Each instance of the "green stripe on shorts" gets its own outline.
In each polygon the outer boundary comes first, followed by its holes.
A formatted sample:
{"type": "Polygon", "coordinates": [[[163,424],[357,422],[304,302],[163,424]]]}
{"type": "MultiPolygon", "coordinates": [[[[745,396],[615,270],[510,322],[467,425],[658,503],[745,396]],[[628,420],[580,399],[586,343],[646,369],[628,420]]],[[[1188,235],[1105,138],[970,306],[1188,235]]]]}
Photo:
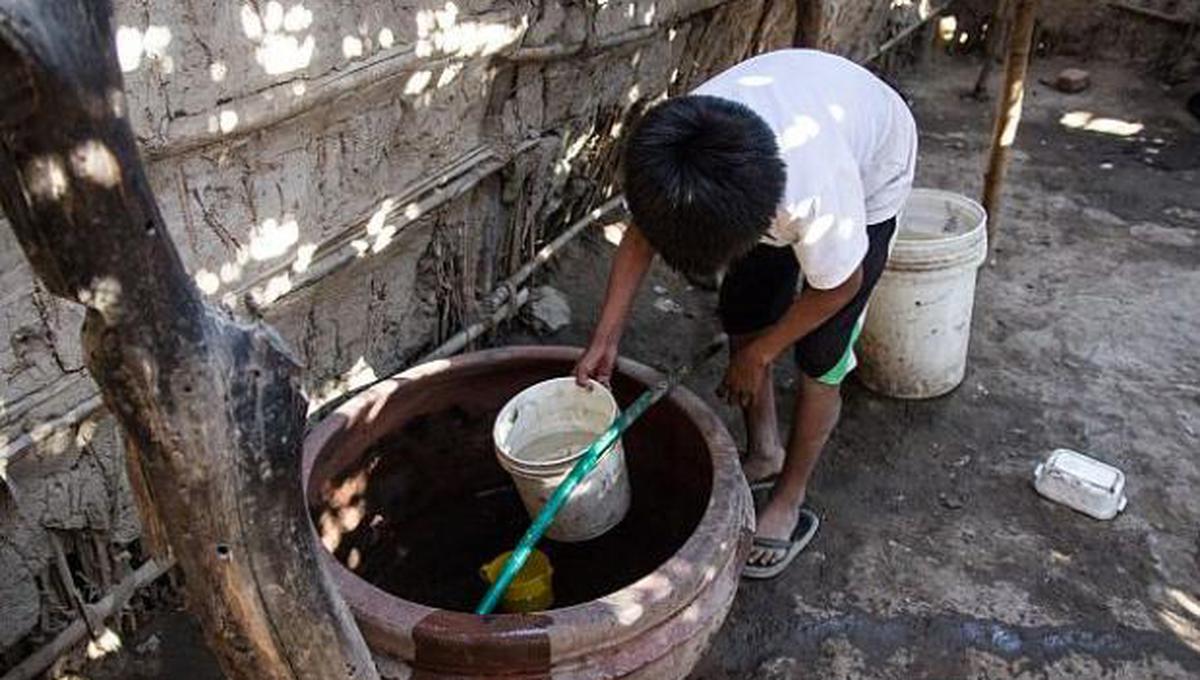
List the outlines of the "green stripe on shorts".
{"type": "Polygon", "coordinates": [[[857,362],[854,348],[862,329],[865,314],[865,310],[856,322],[850,339],[844,354],[835,366],[816,380],[821,383],[833,386],[840,385],[846,376],[857,367],[857,362]]]}

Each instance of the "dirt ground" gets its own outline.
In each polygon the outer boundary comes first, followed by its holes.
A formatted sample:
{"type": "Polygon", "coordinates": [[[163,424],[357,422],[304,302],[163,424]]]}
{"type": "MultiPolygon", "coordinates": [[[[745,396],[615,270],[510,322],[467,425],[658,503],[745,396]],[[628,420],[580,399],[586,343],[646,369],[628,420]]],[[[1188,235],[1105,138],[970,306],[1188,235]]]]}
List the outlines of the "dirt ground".
{"type": "MultiPolygon", "coordinates": [[[[968,376],[961,388],[945,398],[909,403],[878,397],[850,381],[842,422],[818,468],[810,499],[823,515],[822,530],[809,550],[778,581],[742,583],[736,606],[695,678],[1200,678],[1200,457],[1200,353],[1196,349],[1200,316],[1200,126],[1184,109],[1181,95],[1113,64],[1089,64],[1095,85],[1083,94],[1063,95],[1041,84],[1031,86],[1001,218],[995,263],[981,271],[968,376]],[[1031,488],[1033,467],[1057,446],[1090,452],[1127,472],[1129,508],[1112,523],[1098,522],[1043,500],[1031,488]],[[1128,138],[1076,129],[1059,122],[1074,110],[1145,125],[1128,138]]],[[[917,184],[979,196],[994,104],[959,97],[975,82],[977,62],[943,58],[901,77],[901,87],[913,100],[922,142],[917,184]]],[[[660,267],[641,296],[622,353],[661,368],[676,362],[714,333],[713,300],[660,267]],[[665,314],[652,304],[662,296],[679,302],[685,314],[665,314]]],[[[605,271],[585,264],[607,257],[611,246],[595,238],[563,260],[551,282],[569,294],[578,322],[550,340],[582,345],[602,294],[605,271]]],[[[789,361],[777,370],[781,413],[788,420],[794,369],[789,361]]],[[[712,404],[720,367],[712,366],[691,383],[712,404]]],[[[1049,59],[1035,63],[1034,75],[1045,79],[1073,62],[1049,59]]],[[[726,420],[740,437],[739,417],[723,407],[726,420]]]]}
{"type": "MultiPolygon", "coordinates": [[[[1068,96],[1038,84],[1031,87],[1006,194],[995,261],[981,271],[968,376],[959,390],[941,399],[909,403],[877,397],[850,380],[843,419],[820,464],[810,496],[824,520],[813,546],[777,581],[743,583],[732,614],[694,676],[698,678],[1200,678],[1200,351],[1200,305],[1200,126],[1182,107],[1188,88],[1169,89],[1117,65],[1092,63],[1093,88],[1068,96]],[[1086,451],[1122,468],[1128,475],[1129,509],[1112,522],[1100,523],[1043,500],[1030,488],[1034,465],[1057,446],[1086,451]],[[1145,125],[1127,137],[1066,127],[1062,115],[1076,111],[1145,125]]],[[[975,81],[976,61],[939,58],[900,78],[914,104],[922,137],[918,184],[979,196],[993,105],[959,97],[975,81]]],[[[694,290],[671,272],[656,268],[635,309],[622,353],[660,368],[675,363],[715,332],[713,295],[694,290]],[[665,296],[681,307],[664,313],[653,304],[665,296]]],[[[602,295],[611,244],[593,234],[570,248],[547,281],[568,294],[575,312],[573,325],[537,342],[583,344],[602,295]]],[[[175,622],[158,631],[165,651],[121,655],[82,673],[91,678],[219,677],[190,624],[175,622]]],[[[692,378],[691,388],[717,406],[740,437],[738,417],[716,401],[717,365],[692,378]]],[[[794,370],[789,362],[777,369],[781,414],[788,421],[794,370]]],[[[1044,78],[1073,63],[1052,59],[1035,62],[1034,74],[1044,78]]],[[[534,336],[516,330],[505,341],[532,341],[534,336]]]]}

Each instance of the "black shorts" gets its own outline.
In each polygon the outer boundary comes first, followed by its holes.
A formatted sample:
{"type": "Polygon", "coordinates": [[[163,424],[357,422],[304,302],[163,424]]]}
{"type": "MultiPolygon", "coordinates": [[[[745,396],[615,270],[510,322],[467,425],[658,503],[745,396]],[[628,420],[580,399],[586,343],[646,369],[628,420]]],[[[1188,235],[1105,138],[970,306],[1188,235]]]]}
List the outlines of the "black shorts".
{"type": "MultiPolygon", "coordinates": [[[[734,335],[757,333],[776,323],[794,303],[798,288],[800,268],[792,247],[760,244],[730,267],[720,287],[718,312],[725,332],[734,335]]],[[[870,247],[862,263],[862,285],[854,298],[820,326],[797,342],[794,347],[797,364],[805,375],[828,384],[838,384],[856,365],[853,346],[861,329],[862,318],[869,298],[885,266],[896,225],[895,217],[867,227],[870,247]]]]}

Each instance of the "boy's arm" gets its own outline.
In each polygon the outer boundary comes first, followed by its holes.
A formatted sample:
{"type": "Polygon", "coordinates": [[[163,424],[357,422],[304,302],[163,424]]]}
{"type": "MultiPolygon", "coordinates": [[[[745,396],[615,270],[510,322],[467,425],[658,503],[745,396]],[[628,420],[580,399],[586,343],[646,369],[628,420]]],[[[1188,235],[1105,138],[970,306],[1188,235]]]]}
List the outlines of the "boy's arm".
{"type": "Polygon", "coordinates": [[[833,162],[810,155],[801,158],[795,155],[790,161],[801,171],[788,180],[796,182],[788,191],[807,199],[786,201],[788,235],[805,279],[805,286],[783,317],[732,357],[723,388],[729,400],[747,405],[752,402],[770,363],[798,340],[809,334],[852,300],[862,286],[862,264],[870,245],[866,222],[865,199],[858,165],[848,159],[833,162]]]}
{"type": "Polygon", "coordinates": [[[845,282],[834,288],[824,290],[807,287],[798,295],[789,309],[782,318],[758,337],[751,345],[770,362],[799,340],[814,330],[848,304],[859,291],[862,281],[862,269],[860,265],[845,282]]]}
{"type": "Polygon", "coordinates": [[[626,229],[613,261],[609,276],[605,299],[602,306],[600,317],[587,349],[577,364],[574,371],[577,382],[585,386],[590,377],[606,384],[610,379],[617,356],[617,350],[627,317],[638,289],[656,254],[653,248],[637,228],[631,223],[626,229]]]}
{"type": "Polygon", "coordinates": [[[727,396],[731,401],[747,406],[751,404],[767,368],[771,362],[793,344],[814,330],[850,302],[860,289],[862,281],[861,264],[848,279],[836,287],[825,290],[807,287],[797,296],[789,309],[782,318],[735,354],[731,361],[723,386],[727,396]]]}

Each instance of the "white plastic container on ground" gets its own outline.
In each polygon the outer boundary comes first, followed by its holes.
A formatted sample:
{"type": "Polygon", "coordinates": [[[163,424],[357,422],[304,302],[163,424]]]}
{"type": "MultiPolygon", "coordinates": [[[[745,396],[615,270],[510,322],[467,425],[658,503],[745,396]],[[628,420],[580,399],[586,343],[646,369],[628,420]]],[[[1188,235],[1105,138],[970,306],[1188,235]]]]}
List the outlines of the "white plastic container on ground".
{"type": "Polygon", "coordinates": [[[950,392],[962,382],[965,372],[977,271],[986,258],[986,212],[977,202],[956,193],[931,189],[914,189],[898,220],[897,232],[887,266],[872,296],[860,342],[860,380],[872,390],[893,397],[913,399],[936,397],[950,392]]]}
{"type": "MultiPolygon", "coordinates": [[[[531,518],[536,515],[578,460],[583,450],[612,424],[618,413],[618,406],[609,389],[593,381],[590,390],[578,386],[573,378],[559,378],[538,383],[517,394],[500,411],[492,431],[498,462],[511,476],[531,518]]],[[[630,489],[622,445],[619,439],[587,477],[580,482],[546,534],[550,539],[568,542],[586,541],[599,536],[616,526],[626,516],[630,503],[630,489]]]]}
{"type": "Polygon", "coordinates": [[[1078,452],[1066,449],[1054,450],[1045,462],[1038,465],[1034,474],[1034,487],[1042,496],[1065,505],[1099,520],[1110,520],[1125,508],[1127,499],[1124,493],[1125,475],[1119,469],[1078,452]]]}

